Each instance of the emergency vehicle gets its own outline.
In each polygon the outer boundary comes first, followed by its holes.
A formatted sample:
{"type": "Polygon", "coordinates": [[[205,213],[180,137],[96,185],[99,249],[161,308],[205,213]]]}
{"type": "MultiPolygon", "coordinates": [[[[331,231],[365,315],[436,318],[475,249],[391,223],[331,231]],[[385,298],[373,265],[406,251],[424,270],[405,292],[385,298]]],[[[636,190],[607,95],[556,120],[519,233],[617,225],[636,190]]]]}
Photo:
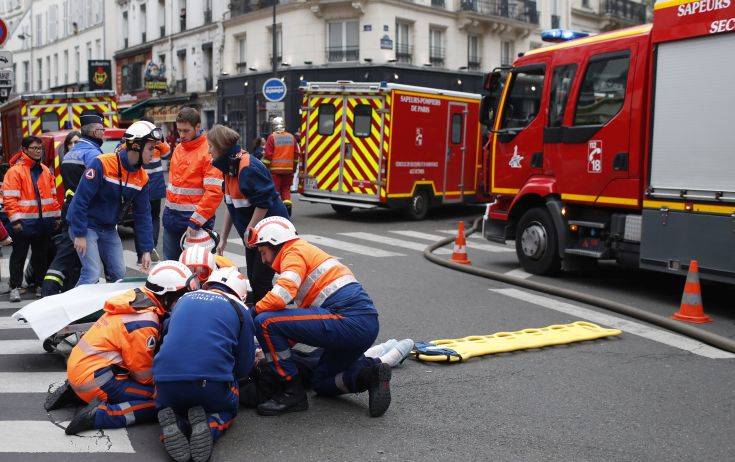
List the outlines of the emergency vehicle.
{"type": "Polygon", "coordinates": [[[26,94],[15,97],[0,107],[0,122],[2,126],[2,143],[5,162],[18,151],[23,137],[33,135],[38,136],[42,133],[63,130],[80,130],[80,116],[86,113],[95,113],[103,117],[105,127],[118,127],[118,114],[116,97],[114,91],[90,91],[88,92],[51,93],[26,94]]]}
{"type": "Polygon", "coordinates": [[[412,219],[423,219],[431,205],[470,202],[478,200],[478,169],[481,159],[479,113],[481,95],[389,83],[339,82],[310,82],[302,86],[303,100],[301,111],[301,145],[303,160],[299,183],[300,200],[330,204],[337,213],[346,214],[354,208],[405,208],[412,219]]]}
{"type": "Polygon", "coordinates": [[[735,105],[735,3],[730,0],[685,1],[669,0],[656,2],[653,23],[531,50],[516,60],[511,69],[497,69],[487,77],[483,121],[494,131],[485,151],[489,167],[484,174],[494,201],[487,209],[482,230],[486,238],[500,242],[515,239],[517,255],[525,271],[545,275],[593,261],[608,259],[658,271],[685,274],[692,259],[698,260],[701,277],[735,283],[735,129],[732,122],[735,105]]]}

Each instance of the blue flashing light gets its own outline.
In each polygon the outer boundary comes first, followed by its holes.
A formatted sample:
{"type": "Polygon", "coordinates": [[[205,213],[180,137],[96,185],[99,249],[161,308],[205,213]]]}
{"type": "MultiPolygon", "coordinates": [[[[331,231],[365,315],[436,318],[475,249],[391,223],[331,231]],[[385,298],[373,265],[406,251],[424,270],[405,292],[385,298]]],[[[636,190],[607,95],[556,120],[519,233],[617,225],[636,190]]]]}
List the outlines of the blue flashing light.
{"type": "Polygon", "coordinates": [[[589,33],[583,32],[564,29],[549,29],[541,32],[541,39],[546,42],[563,42],[576,39],[583,38],[589,36],[589,33]]]}

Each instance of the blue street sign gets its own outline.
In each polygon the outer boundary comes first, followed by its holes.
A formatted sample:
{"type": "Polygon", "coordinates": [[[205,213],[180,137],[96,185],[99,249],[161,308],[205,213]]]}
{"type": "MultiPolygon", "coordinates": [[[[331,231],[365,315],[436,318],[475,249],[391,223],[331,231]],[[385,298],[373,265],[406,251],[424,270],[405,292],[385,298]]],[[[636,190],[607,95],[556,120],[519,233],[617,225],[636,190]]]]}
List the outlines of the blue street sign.
{"type": "Polygon", "coordinates": [[[287,90],[286,85],[278,78],[270,78],[263,84],[262,91],[263,95],[267,101],[273,102],[277,102],[282,101],[285,97],[287,90]]]}

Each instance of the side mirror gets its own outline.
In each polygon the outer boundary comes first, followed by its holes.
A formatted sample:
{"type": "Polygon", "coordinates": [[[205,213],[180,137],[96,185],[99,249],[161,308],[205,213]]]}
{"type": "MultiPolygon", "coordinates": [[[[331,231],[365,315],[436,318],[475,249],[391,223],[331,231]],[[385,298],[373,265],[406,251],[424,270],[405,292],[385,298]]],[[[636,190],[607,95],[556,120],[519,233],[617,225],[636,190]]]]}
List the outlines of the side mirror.
{"type": "Polygon", "coordinates": [[[492,130],[494,124],[495,118],[497,111],[498,97],[494,95],[487,95],[482,98],[480,106],[480,123],[486,127],[490,130],[492,130]]]}

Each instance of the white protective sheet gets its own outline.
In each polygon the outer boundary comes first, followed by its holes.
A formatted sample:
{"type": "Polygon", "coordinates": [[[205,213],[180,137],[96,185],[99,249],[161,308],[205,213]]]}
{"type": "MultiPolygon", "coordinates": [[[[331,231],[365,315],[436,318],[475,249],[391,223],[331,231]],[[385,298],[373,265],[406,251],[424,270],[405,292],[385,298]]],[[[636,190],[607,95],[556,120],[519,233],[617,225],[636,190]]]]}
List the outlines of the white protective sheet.
{"type": "Polygon", "coordinates": [[[84,285],[80,286],[61,294],[45,297],[29,304],[12,315],[12,317],[20,322],[24,320],[29,324],[39,339],[44,340],[70,324],[102,309],[105,301],[127,290],[141,286],[142,282],[120,282],[115,283],[84,285]]]}

